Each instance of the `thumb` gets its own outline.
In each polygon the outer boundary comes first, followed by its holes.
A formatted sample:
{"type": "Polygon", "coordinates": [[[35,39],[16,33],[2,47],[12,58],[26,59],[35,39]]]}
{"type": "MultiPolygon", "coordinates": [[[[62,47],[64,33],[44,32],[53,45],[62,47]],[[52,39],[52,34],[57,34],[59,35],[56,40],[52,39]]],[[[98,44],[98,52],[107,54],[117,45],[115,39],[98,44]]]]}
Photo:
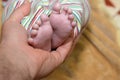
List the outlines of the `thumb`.
{"type": "Polygon", "coordinates": [[[18,8],[14,10],[16,11],[13,12],[13,15],[12,13],[9,19],[12,21],[17,22],[21,23],[20,22],[23,18],[24,17],[29,14],[30,10],[30,2],[27,0],[23,1],[25,2],[18,8]]]}
{"type": "Polygon", "coordinates": [[[53,63],[56,63],[52,65],[58,65],[62,63],[65,59],[71,52],[73,48],[74,40],[74,38],[69,38],[64,44],[56,49],[56,51],[53,51],[52,54],[54,57],[53,59],[55,59],[53,63]]]}
{"type": "Polygon", "coordinates": [[[21,39],[25,41],[26,39],[26,31],[25,30],[20,23],[21,21],[24,17],[25,16],[28,14],[29,14],[30,10],[30,2],[29,4],[28,0],[25,0],[23,4],[18,8],[14,10],[14,11],[11,15],[7,21],[6,19],[6,23],[5,21],[2,28],[2,41],[4,41],[8,40],[9,42],[9,40],[14,41],[16,40],[17,41],[21,40],[20,38],[22,37],[23,38],[21,39]]]}

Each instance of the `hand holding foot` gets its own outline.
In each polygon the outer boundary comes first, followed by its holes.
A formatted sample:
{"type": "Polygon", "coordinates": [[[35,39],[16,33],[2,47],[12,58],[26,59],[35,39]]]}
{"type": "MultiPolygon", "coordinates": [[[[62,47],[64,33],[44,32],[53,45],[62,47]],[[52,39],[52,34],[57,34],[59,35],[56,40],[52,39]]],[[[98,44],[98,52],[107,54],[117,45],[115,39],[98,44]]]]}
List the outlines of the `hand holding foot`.
{"type": "MultiPolygon", "coordinates": [[[[20,23],[21,19],[30,12],[28,11],[30,10],[26,11],[23,9],[30,9],[29,3],[27,2],[19,8],[15,10],[13,14],[11,16],[4,24],[2,28],[2,39],[0,45],[0,59],[2,59],[1,62],[2,63],[0,67],[0,77],[1,75],[0,79],[3,80],[9,79],[10,80],[35,80],[36,78],[40,78],[46,75],[56,68],[59,65],[65,60],[66,56],[70,53],[71,47],[73,43],[73,39],[69,39],[69,41],[68,41],[61,46],[56,49],[56,50],[51,52],[42,50],[43,49],[36,49],[28,45],[27,38],[27,33],[25,29],[20,23]],[[12,75],[11,73],[12,71],[12,75]]],[[[44,24],[45,23],[47,27],[47,20],[42,20],[40,28],[45,27],[41,25],[44,24]]],[[[38,29],[37,25],[34,29],[38,29]]],[[[37,24],[40,25],[39,21],[37,24]]]]}

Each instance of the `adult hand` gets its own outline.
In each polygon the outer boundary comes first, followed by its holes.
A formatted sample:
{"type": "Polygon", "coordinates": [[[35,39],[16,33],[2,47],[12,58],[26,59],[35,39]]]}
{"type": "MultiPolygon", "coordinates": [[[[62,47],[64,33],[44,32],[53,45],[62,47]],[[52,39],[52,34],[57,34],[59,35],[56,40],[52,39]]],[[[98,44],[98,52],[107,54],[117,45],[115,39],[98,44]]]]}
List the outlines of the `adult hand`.
{"type": "Polygon", "coordinates": [[[64,44],[58,48],[54,51],[48,52],[43,50],[37,49],[34,48],[29,45],[28,46],[27,39],[27,32],[24,27],[20,24],[21,19],[23,19],[23,17],[29,14],[30,10],[30,3],[26,0],[22,6],[16,9],[7,21],[3,24],[2,31],[2,37],[0,45],[0,77],[2,74],[2,78],[1,76],[0,80],[31,80],[43,77],[44,76],[51,72],[53,70],[65,60],[66,56],[70,53],[71,47],[73,43],[73,40],[71,39],[69,40],[64,44]]]}

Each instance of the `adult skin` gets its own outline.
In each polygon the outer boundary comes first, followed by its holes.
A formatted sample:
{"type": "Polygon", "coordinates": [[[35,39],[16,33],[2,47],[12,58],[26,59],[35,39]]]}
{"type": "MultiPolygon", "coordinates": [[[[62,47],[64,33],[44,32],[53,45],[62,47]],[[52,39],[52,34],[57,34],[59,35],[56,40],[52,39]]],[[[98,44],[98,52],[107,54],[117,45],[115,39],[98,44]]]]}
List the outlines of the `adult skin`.
{"type": "Polygon", "coordinates": [[[12,15],[10,17],[3,25],[2,30],[2,38],[0,44],[0,80],[35,80],[39,78],[41,78],[45,76],[52,71],[65,60],[65,59],[70,52],[72,44],[73,44],[73,40],[72,38],[68,39],[68,41],[54,51],[48,52],[43,50],[37,49],[34,48],[29,45],[28,46],[27,36],[27,32],[24,27],[20,24],[21,19],[25,16],[29,14],[30,10],[30,3],[26,0],[22,6],[16,9],[12,15]]]}

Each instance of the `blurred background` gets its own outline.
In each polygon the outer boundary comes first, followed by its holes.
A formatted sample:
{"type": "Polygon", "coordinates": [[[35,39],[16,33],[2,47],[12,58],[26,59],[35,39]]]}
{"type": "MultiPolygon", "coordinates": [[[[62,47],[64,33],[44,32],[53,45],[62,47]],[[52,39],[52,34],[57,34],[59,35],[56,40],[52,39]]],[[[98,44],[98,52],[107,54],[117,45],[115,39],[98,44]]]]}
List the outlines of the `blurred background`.
{"type": "MultiPolygon", "coordinates": [[[[54,71],[48,76],[41,80],[120,80],[120,0],[89,0],[91,5],[91,17],[86,29],[78,41],[72,53],[65,62],[54,71]]],[[[0,17],[1,19],[2,9],[3,9],[2,4],[2,0],[0,0],[0,17]]],[[[1,20],[0,22],[0,27],[1,25],[1,20]]]]}

